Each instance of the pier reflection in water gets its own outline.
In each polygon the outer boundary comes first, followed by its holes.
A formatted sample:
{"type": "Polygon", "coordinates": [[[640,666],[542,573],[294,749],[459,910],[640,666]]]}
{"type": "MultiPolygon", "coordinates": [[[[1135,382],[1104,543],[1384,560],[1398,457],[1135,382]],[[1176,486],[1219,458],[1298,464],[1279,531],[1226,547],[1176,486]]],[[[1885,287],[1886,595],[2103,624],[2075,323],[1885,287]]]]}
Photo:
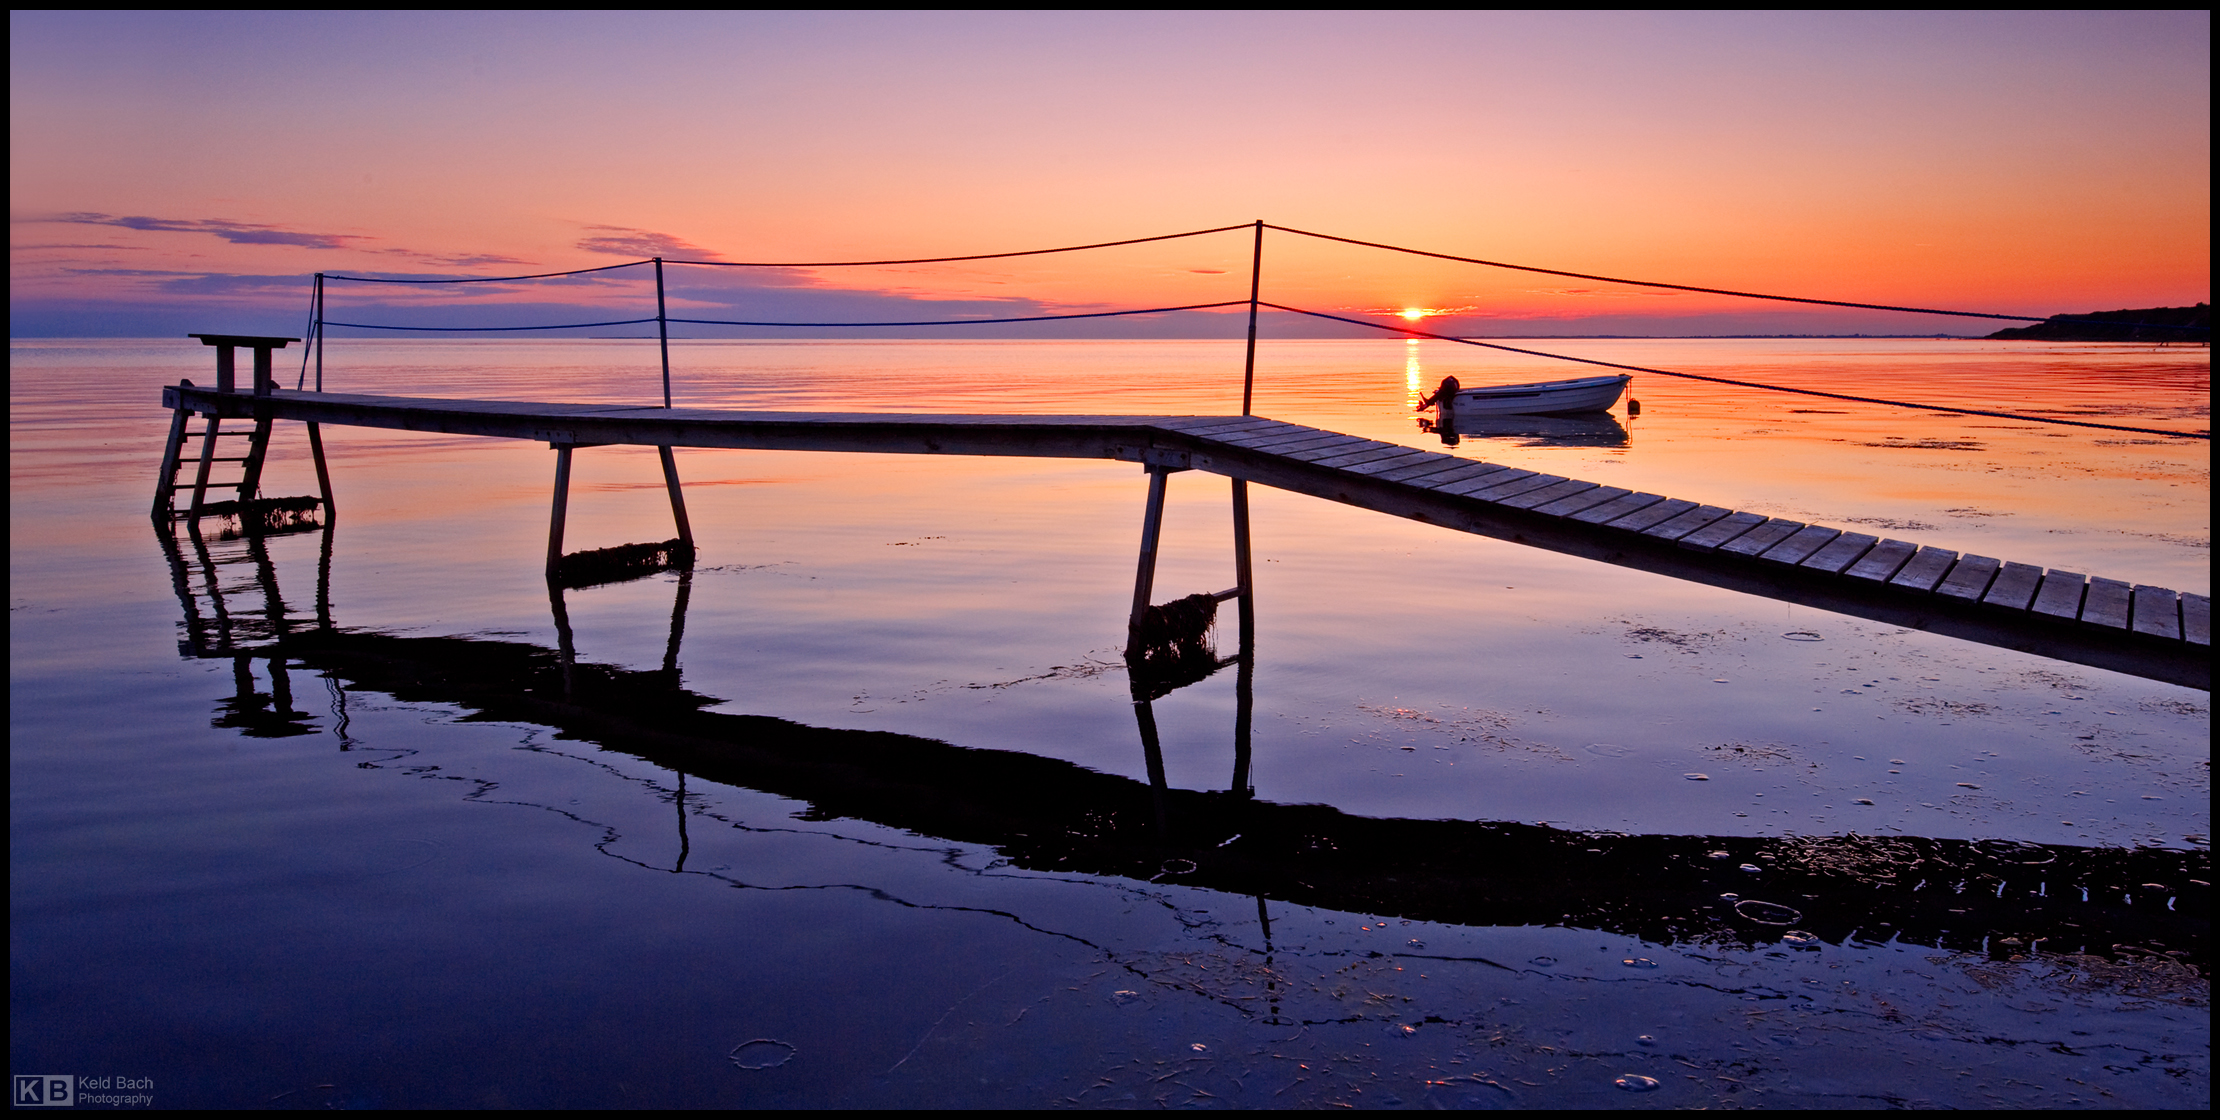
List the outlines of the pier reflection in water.
{"type": "Polygon", "coordinates": [[[680,658],[693,572],[676,568],[667,645],[659,668],[636,669],[579,660],[566,596],[591,593],[548,584],[558,649],[479,637],[414,637],[336,626],[329,610],[333,528],[323,525],[314,612],[302,614],[285,603],[265,542],[255,535],[213,541],[157,531],[183,611],[183,656],[232,659],[238,693],[219,702],[215,725],[262,738],[314,734],[315,719],[295,707],[291,671],[304,668],[329,682],[343,751],[349,691],[374,691],[408,702],[462,706],[472,718],[539,725],[676,771],[676,858],[669,871],[686,870],[688,776],[807,802],[809,820],[856,819],[946,841],[989,846],[1016,868],[1165,883],[1255,898],[1268,939],[1270,903],[1473,927],[1568,926],[1628,935],[1654,943],[1753,947],[1898,942],[2017,960],[2036,953],[2143,961],[2157,944],[2197,970],[2209,969],[2205,853],[1891,836],[1786,837],[1635,835],[1496,821],[1381,819],[1349,815],[1329,806],[1258,802],[1248,784],[1255,661],[1253,621],[1245,619],[1237,652],[1220,657],[1199,625],[1180,638],[1206,658],[1133,665],[1132,698],[1147,783],[1017,751],[968,748],[909,734],[813,727],[780,718],[711,712],[722,701],[684,688],[680,658]],[[1173,789],[1167,780],[1152,704],[1175,690],[1212,683],[1230,666],[1236,703],[1226,790],[1173,789]],[[255,688],[250,661],[265,661],[272,691],[255,688]]]}

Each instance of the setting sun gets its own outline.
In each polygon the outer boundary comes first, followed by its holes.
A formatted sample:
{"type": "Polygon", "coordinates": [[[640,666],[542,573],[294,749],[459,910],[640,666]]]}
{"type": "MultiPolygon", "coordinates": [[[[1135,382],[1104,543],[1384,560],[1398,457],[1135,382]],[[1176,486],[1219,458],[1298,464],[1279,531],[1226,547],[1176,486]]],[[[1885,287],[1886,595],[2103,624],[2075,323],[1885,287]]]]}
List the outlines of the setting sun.
{"type": "Polygon", "coordinates": [[[1425,309],[1413,307],[1407,307],[1398,314],[1407,321],[1418,321],[1428,316],[1430,312],[1425,309]]]}

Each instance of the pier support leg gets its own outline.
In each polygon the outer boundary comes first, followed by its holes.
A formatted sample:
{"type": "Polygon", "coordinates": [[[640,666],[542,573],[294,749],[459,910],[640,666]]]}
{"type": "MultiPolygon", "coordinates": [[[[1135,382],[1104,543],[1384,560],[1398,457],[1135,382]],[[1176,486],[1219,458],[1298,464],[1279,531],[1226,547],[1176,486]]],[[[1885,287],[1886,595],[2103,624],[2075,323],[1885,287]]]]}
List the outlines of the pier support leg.
{"type": "Polygon", "coordinates": [[[1138,631],[1150,604],[1161,530],[1163,510],[1169,467],[1148,466],[1149,486],[1132,609],[1129,619],[1129,643],[1138,631]]]}
{"type": "Polygon", "coordinates": [[[327,526],[331,525],[334,514],[333,494],[318,422],[306,422],[307,433],[323,505],[324,521],[327,526]]]}
{"type": "Polygon", "coordinates": [[[558,578],[563,553],[562,549],[567,508],[567,498],[573,446],[560,443],[554,447],[557,454],[551,516],[549,544],[546,565],[546,575],[551,581],[558,578]]]}
{"type": "Polygon", "coordinates": [[[175,479],[186,434],[186,426],[191,414],[189,410],[176,408],[173,412],[173,418],[161,463],[152,512],[153,521],[166,525],[171,519],[174,508],[175,479]]]}
{"type": "Polygon", "coordinates": [[[242,476],[237,488],[240,518],[243,530],[256,522],[248,507],[258,495],[261,476],[268,450],[273,420],[264,412],[256,418],[255,425],[249,440],[249,449],[242,467],[242,476]]]}
{"type": "Polygon", "coordinates": [[[672,508],[678,538],[684,550],[690,557],[694,550],[694,541],[675,464],[673,449],[667,445],[657,447],[672,508]]]}
{"type": "Polygon", "coordinates": [[[212,412],[207,415],[203,444],[193,487],[190,508],[190,518],[196,526],[204,506],[220,423],[218,415],[212,412]]]}

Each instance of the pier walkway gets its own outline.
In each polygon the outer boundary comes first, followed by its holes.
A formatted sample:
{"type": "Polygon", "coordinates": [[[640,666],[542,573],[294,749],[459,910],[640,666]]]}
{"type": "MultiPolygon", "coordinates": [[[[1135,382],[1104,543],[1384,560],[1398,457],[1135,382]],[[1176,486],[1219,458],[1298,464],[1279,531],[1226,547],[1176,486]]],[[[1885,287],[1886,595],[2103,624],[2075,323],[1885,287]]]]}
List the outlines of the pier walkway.
{"type": "MultiPolygon", "coordinates": [[[[307,422],[324,478],[317,425],[330,424],[544,441],[560,452],[553,554],[559,551],[564,482],[571,448],[608,445],[1116,459],[1141,464],[1153,475],[1138,606],[1145,605],[1165,473],[1193,469],[1571,555],[1845,614],[2201,689],[2210,689],[2209,597],[1984,557],[1620,488],[1252,416],[890,414],[752,411],[443,399],[285,391],[258,377],[255,395],[183,384],[164,388],[164,406],[178,411],[156,513],[166,510],[176,470],[187,415],[257,421],[256,460],[272,419],[307,422]]],[[[682,537],[692,542],[668,452],[664,461],[682,537]]],[[[204,464],[193,502],[197,510],[208,481],[204,464]]]]}

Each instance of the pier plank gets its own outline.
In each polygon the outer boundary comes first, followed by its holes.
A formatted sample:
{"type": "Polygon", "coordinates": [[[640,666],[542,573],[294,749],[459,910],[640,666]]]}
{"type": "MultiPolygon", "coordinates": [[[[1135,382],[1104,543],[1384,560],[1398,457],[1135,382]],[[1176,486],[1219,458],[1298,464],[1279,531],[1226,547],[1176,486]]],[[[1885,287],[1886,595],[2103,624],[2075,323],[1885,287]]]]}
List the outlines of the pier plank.
{"type": "Polygon", "coordinates": [[[1206,438],[1218,438],[1226,435],[1255,431],[1274,431],[1294,427],[1285,422],[1262,417],[1240,417],[1234,418],[1200,416],[1165,419],[1154,426],[1206,438]]]}
{"type": "Polygon", "coordinates": [[[1336,434],[1301,425],[1280,423],[1269,427],[1246,429],[1202,435],[1196,437],[1229,444],[1253,447],[1306,435],[1336,434]]]}
{"type": "Polygon", "coordinates": [[[1404,461],[1412,457],[1429,453],[1408,448],[1397,444],[1383,443],[1342,454],[1308,460],[1316,466],[1325,468],[1344,469],[1385,460],[1404,461]]]}
{"type": "Polygon", "coordinates": [[[1540,477],[1539,472],[1517,468],[1510,469],[1467,478],[1431,488],[1442,494],[1460,497],[1470,496],[1516,479],[1540,477]]]}
{"type": "Polygon", "coordinates": [[[1890,586],[1925,592],[1932,591],[1952,569],[1959,559],[1955,551],[1923,546],[1916,551],[1889,582],[1890,586]]]}
{"type": "Polygon", "coordinates": [[[1646,535],[1653,536],[1677,543],[1696,531],[1707,528],[1733,515],[1734,511],[1721,507],[1706,505],[1700,505],[1641,531],[1646,535]]]}
{"type": "Polygon", "coordinates": [[[1968,555],[1962,557],[1935,589],[1936,594],[1950,598],[1971,601],[1978,601],[2002,567],[2000,560],[1982,556],[1968,555]]]}
{"type": "Polygon", "coordinates": [[[1499,502],[1503,499],[1569,481],[1561,475],[1536,474],[1528,477],[1503,482],[1497,485],[1470,492],[1464,496],[1490,502],[1499,502]]]}
{"type": "Polygon", "coordinates": [[[2042,580],[2043,571],[2040,567],[2016,562],[2006,562],[1981,600],[1985,604],[2015,610],[2027,610],[2042,580]]]}
{"type": "Polygon", "coordinates": [[[2181,638],[2181,629],[2177,593],[2169,589],[2137,584],[2133,589],[2133,602],[2131,628],[2134,632],[2163,638],[2181,638]]]}
{"type": "Polygon", "coordinates": [[[1713,551],[1768,521],[1763,515],[1745,512],[1733,512],[1680,539],[1677,543],[1684,548],[1703,551],[1713,551]]]}
{"type": "Polygon", "coordinates": [[[1466,460],[1446,471],[1421,478],[1408,479],[1409,484],[1431,490],[1442,490],[1448,486],[1476,481],[1487,476],[1499,475],[1514,468],[1499,464],[1466,460]]]}
{"type": "Polygon", "coordinates": [[[1432,461],[1403,466],[1381,472],[1376,476],[1383,481],[1414,482],[1443,476],[1460,468],[1481,465],[1472,460],[1449,455],[1443,455],[1432,461]]]}
{"type": "Polygon", "coordinates": [[[2034,613],[2067,621],[2075,620],[2081,612],[2086,579],[2082,574],[2052,570],[2045,575],[2031,607],[2034,613]]]}
{"type": "Polygon", "coordinates": [[[1720,545],[1718,550],[1731,554],[1756,557],[1804,528],[1804,523],[1778,518],[1769,518],[1763,523],[1720,545]]]}
{"type": "Polygon", "coordinates": [[[1414,466],[1439,464],[1444,460],[1453,461],[1454,457],[1435,452],[1420,450],[1410,450],[1406,454],[1373,460],[1343,468],[1355,474],[1368,476],[1377,475],[1387,471],[1414,466]]]}
{"type": "Polygon", "coordinates": [[[1231,441],[1222,441],[1231,446],[1276,455],[1291,455],[1324,447],[1345,445],[1348,440],[1355,438],[1332,433],[1318,433],[1279,438],[1250,447],[1231,441]]]}
{"type": "Polygon", "coordinates": [[[2209,648],[2210,643],[2209,622],[2209,596],[2184,592],[2181,597],[2181,610],[2184,640],[2190,645],[2209,648]]]}
{"type": "Polygon", "coordinates": [[[1570,517],[1631,493],[1622,487],[1597,486],[1591,489],[1532,507],[1536,513],[1553,516],[1570,517]]]}
{"type": "Polygon", "coordinates": [[[1401,446],[1353,436],[1346,436],[1332,443],[1297,451],[1275,451],[1277,455],[1294,461],[1314,463],[1377,451],[1400,449],[1401,446]]]}
{"type": "Polygon", "coordinates": [[[1822,548],[1842,535],[1841,531],[1827,526],[1807,525],[1779,543],[1759,554],[1759,558],[1772,562],[1795,565],[1801,564],[1822,548]]]}
{"type": "Polygon", "coordinates": [[[1666,501],[1664,496],[1642,492],[1627,492],[1606,502],[1571,515],[1577,520],[1593,524],[1606,524],[1666,501]]]}
{"type": "Polygon", "coordinates": [[[1879,539],[1873,535],[1853,532],[1843,532],[1801,562],[1801,567],[1832,573],[1843,572],[1877,545],[1879,539]]]}
{"type": "Polygon", "coordinates": [[[1849,578],[1877,583],[1888,583],[1918,550],[1918,545],[1892,539],[1883,539],[1842,573],[1849,578]]]}
{"type": "Polygon", "coordinates": [[[1566,479],[1548,486],[1527,490],[1494,499],[1500,504],[1511,508],[1532,509],[1569,497],[1599,489],[1598,484],[1572,479],[1566,479]]]}
{"type": "Polygon", "coordinates": [[[2087,590],[2080,620],[2086,624],[2107,629],[2124,630],[2128,628],[2132,588],[2127,583],[2102,577],[2092,577],[2087,590]]]}

